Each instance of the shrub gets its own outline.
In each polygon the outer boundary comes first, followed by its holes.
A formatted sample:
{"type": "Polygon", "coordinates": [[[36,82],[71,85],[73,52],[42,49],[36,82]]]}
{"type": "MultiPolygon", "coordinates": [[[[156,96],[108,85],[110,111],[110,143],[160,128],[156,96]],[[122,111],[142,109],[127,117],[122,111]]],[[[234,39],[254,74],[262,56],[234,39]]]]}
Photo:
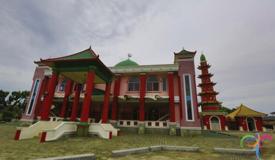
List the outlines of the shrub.
{"type": "Polygon", "coordinates": [[[13,112],[6,110],[5,109],[2,113],[2,120],[8,122],[9,122],[13,119],[14,115],[13,112]]]}

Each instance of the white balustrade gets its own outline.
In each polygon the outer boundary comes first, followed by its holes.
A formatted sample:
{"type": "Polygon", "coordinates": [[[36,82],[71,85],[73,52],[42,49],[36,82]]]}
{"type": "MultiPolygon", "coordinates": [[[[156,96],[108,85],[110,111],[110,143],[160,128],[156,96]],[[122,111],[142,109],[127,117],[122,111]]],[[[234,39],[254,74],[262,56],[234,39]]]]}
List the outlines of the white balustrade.
{"type": "Polygon", "coordinates": [[[148,128],[168,128],[169,126],[167,121],[145,121],[145,127],[148,128]]]}
{"type": "MultiPolygon", "coordinates": [[[[144,121],[146,129],[147,128],[168,128],[169,126],[168,122],[166,121],[144,121]]],[[[118,126],[123,127],[138,127],[139,121],[137,120],[119,120],[118,122],[118,126]]]]}
{"type": "Polygon", "coordinates": [[[136,120],[119,120],[118,122],[118,126],[123,127],[138,127],[138,121],[136,120]]]}
{"type": "Polygon", "coordinates": [[[63,121],[64,118],[60,117],[50,117],[50,121],[63,121]]]}

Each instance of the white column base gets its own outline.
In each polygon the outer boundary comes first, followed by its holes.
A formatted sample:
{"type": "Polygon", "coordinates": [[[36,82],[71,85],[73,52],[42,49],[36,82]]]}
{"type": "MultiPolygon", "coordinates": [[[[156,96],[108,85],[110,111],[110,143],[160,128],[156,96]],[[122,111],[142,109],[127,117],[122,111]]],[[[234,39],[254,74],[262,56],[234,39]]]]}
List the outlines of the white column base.
{"type": "Polygon", "coordinates": [[[228,131],[229,130],[227,125],[226,127],[225,125],[225,131],[228,131]]]}
{"type": "Polygon", "coordinates": [[[242,126],[240,126],[239,129],[240,131],[244,131],[242,126]]]}

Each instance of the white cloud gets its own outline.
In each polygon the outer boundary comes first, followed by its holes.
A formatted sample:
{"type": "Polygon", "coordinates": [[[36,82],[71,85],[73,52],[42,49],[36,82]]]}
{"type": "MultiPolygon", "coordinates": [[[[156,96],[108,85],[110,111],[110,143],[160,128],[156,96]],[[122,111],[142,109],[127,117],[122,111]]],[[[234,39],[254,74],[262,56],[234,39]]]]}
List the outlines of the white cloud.
{"type": "MultiPolygon", "coordinates": [[[[106,65],[113,65],[127,57],[127,53],[131,53],[136,61],[141,64],[173,63],[173,52],[179,51],[184,47],[190,50],[204,51],[211,65],[211,72],[215,74],[213,81],[218,82],[216,90],[220,92],[219,96],[226,106],[233,107],[241,102],[255,107],[261,111],[272,112],[274,101],[273,90],[275,77],[273,70],[275,63],[274,57],[275,53],[274,41],[275,33],[275,18],[274,1],[258,1],[254,0],[240,1],[175,1],[154,0],[150,1],[143,0],[129,1],[124,0],[102,1],[95,0],[91,1],[74,0],[58,1],[54,0],[40,1],[2,1],[0,8],[0,87],[6,89],[29,89],[34,68],[33,61],[42,58],[54,57],[76,52],[84,49],[91,45],[106,65]]],[[[196,66],[199,62],[199,53],[196,57],[196,66]]]]}

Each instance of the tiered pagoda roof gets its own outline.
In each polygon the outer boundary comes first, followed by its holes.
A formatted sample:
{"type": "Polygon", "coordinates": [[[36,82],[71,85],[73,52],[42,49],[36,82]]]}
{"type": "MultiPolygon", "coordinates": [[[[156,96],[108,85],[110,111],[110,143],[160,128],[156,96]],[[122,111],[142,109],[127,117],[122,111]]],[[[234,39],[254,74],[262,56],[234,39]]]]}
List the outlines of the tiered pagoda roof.
{"type": "Polygon", "coordinates": [[[213,76],[213,74],[209,73],[205,74],[202,74],[198,76],[198,78],[209,77],[209,78],[213,76]]]}
{"type": "Polygon", "coordinates": [[[209,85],[214,86],[217,84],[213,82],[204,82],[206,83],[201,83],[197,86],[200,87],[209,85]]]}
{"type": "Polygon", "coordinates": [[[221,102],[217,101],[216,98],[216,97],[219,93],[215,91],[213,86],[217,85],[211,81],[211,77],[214,75],[210,73],[209,74],[208,70],[210,67],[210,66],[207,62],[205,56],[202,54],[200,58],[200,67],[199,65],[198,69],[202,70],[202,74],[197,77],[202,79],[202,83],[201,83],[197,86],[203,89],[202,90],[198,95],[202,97],[202,102],[201,102],[198,104],[202,106],[202,110],[203,112],[214,111],[210,109],[208,110],[204,110],[204,107],[211,106],[212,106],[218,109],[218,110],[215,110],[215,111],[219,111],[220,105],[221,107],[221,102]]]}

